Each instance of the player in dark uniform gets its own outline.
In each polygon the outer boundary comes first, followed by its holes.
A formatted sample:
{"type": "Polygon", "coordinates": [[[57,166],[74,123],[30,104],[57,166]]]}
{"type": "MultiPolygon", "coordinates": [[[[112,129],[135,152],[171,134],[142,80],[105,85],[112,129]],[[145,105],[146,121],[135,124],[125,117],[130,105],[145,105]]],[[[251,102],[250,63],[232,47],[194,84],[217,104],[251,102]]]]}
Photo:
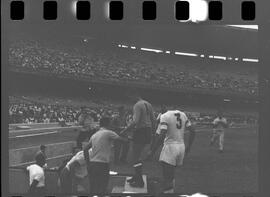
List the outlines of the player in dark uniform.
{"type": "Polygon", "coordinates": [[[78,118],[78,125],[82,126],[82,128],[81,128],[78,136],[76,140],[78,149],[79,148],[82,149],[82,142],[88,140],[97,130],[98,129],[93,126],[94,120],[94,116],[91,114],[90,114],[87,112],[85,107],[81,108],[81,113],[78,118]]]}
{"type": "Polygon", "coordinates": [[[44,165],[43,167],[47,167],[46,161],[47,157],[45,152],[46,150],[46,146],[44,145],[40,145],[40,149],[37,153],[35,157],[36,162],[37,161],[40,161],[45,164],[44,165]]]}
{"type": "Polygon", "coordinates": [[[133,165],[135,172],[135,173],[132,178],[128,180],[129,184],[134,187],[144,187],[144,183],[142,175],[142,169],[143,165],[140,157],[143,151],[146,146],[147,145],[151,143],[151,139],[155,129],[156,119],[155,120],[153,109],[151,104],[140,97],[139,94],[133,94],[131,97],[136,103],[133,108],[133,120],[129,126],[120,133],[123,134],[129,130],[133,130],[133,149],[132,147],[133,155],[133,165]]]}

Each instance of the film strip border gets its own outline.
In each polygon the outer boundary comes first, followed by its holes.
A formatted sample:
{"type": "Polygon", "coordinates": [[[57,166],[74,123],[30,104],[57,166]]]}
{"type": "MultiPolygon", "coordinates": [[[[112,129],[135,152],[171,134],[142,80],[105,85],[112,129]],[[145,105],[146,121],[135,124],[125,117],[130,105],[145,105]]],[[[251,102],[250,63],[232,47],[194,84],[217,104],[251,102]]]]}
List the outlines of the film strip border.
{"type": "MultiPolygon", "coordinates": [[[[39,197],[141,197],[154,197],[158,196],[167,197],[257,197],[257,195],[255,194],[234,194],[236,193],[228,194],[210,194],[196,193],[189,195],[183,194],[179,194],[165,193],[157,195],[158,194],[151,194],[133,193],[128,194],[126,193],[121,193],[117,194],[83,194],[66,194],[48,195],[43,195],[39,197]]],[[[30,197],[27,195],[12,195],[14,196],[9,196],[12,197],[30,197]]]]}
{"type": "MultiPolygon", "coordinates": [[[[186,22],[187,21],[197,22],[209,20],[212,21],[220,21],[223,19],[224,7],[222,1],[215,0],[211,1],[197,0],[181,0],[173,2],[168,2],[174,4],[174,9],[170,11],[174,12],[174,19],[180,21],[186,22]]],[[[104,17],[106,17],[110,20],[116,21],[125,20],[125,16],[128,14],[125,10],[125,3],[128,2],[120,1],[109,1],[104,4],[104,17]]],[[[93,0],[91,1],[81,0],[72,2],[70,11],[73,12],[73,16],[78,20],[91,20],[93,0]]],[[[157,7],[161,6],[159,1],[137,1],[136,3],[141,4],[141,19],[147,21],[154,21],[159,17],[159,13],[157,11],[157,7]]],[[[43,9],[41,14],[44,20],[57,20],[58,16],[58,11],[63,8],[58,5],[58,1],[49,0],[47,1],[41,1],[38,3],[42,4],[43,9]]],[[[245,21],[254,21],[256,18],[256,2],[247,0],[249,1],[241,1],[239,9],[241,13],[239,16],[241,17],[240,20],[245,21]]],[[[24,1],[19,0],[15,0],[10,2],[10,20],[23,20],[25,16],[26,5],[24,1]]]]}

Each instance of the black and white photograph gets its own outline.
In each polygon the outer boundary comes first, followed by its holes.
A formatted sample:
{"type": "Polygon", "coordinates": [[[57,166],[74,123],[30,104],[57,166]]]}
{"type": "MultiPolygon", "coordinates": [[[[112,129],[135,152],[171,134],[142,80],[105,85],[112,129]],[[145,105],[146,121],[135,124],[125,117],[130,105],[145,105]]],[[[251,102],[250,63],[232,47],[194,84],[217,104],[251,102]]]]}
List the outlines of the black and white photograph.
{"type": "MultiPolygon", "coordinates": [[[[113,4],[102,1],[104,9],[97,9],[93,1],[79,5],[79,1],[51,1],[46,5],[41,2],[34,2],[25,0],[24,9],[25,19],[11,21],[8,26],[6,39],[7,59],[7,79],[8,113],[5,117],[8,125],[7,139],[8,147],[8,190],[10,194],[18,194],[29,196],[62,195],[66,196],[97,195],[115,195],[150,194],[154,196],[172,194],[177,194],[204,197],[220,194],[248,194],[253,197],[259,190],[259,165],[258,161],[259,131],[259,46],[258,33],[260,26],[256,24],[203,24],[203,18],[171,24],[155,24],[148,21],[140,23],[117,23],[121,18],[121,13],[124,21],[127,12],[113,12],[113,4]],[[27,17],[32,17],[28,9],[39,3],[40,9],[34,9],[35,15],[39,14],[40,19],[27,21],[27,17]],[[97,15],[106,19],[101,23],[90,22],[98,12],[102,12],[97,15]],[[78,8],[91,10],[90,15],[77,15],[78,8]],[[56,20],[54,21],[53,2],[58,2],[56,20]],[[64,11],[71,13],[66,16],[71,22],[61,21],[64,11]],[[52,12],[45,12],[41,7],[51,6],[52,12]],[[89,17],[79,21],[78,17],[89,17]]],[[[149,9],[154,3],[158,11],[144,16],[149,19],[162,17],[158,1],[146,1],[149,9]]],[[[172,5],[171,15],[174,20],[174,7],[176,2],[169,1],[172,5]]],[[[142,9],[143,1],[137,1],[137,7],[142,9]]],[[[183,17],[184,13],[180,13],[178,17],[183,17]]],[[[123,8],[127,7],[124,0],[123,8]]]]}

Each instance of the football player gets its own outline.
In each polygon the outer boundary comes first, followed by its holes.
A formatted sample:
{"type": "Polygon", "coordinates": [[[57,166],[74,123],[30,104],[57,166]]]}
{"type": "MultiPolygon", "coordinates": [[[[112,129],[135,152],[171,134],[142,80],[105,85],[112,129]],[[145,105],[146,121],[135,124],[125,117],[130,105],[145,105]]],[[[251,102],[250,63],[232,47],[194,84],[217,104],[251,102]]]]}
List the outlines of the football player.
{"type": "Polygon", "coordinates": [[[213,131],[210,143],[211,147],[218,139],[219,149],[219,153],[223,153],[224,149],[224,139],[225,129],[229,128],[228,127],[228,124],[226,119],[223,115],[222,111],[218,111],[217,116],[213,121],[212,126],[213,124],[213,131]]]}
{"type": "Polygon", "coordinates": [[[161,115],[159,125],[156,132],[156,136],[157,140],[155,140],[155,144],[150,154],[152,156],[159,146],[163,143],[163,147],[160,154],[159,160],[161,164],[162,168],[163,176],[163,188],[162,186],[163,193],[173,192],[175,183],[174,176],[176,167],[182,165],[185,154],[189,152],[194,140],[195,136],[195,130],[188,119],[185,113],[178,110],[171,110],[161,115]],[[184,134],[186,130],[190,132],[188,143],[185,147],[184,138],[184,134]]]}
{"type": "Polygon", "coordinates": [[[141,97],[138,92],[132,94],[128,97],[136,102],[133,108],[133,120],[129,126],[120,133],[122,135],[127,132],[133,130],[133,146],[132,150],[133,160],[133,167],[135,172],[131,179],[127,180],[131,187],[144,187],[144,183],[142,173],[143,168],[143,164],[141,158],[142,153],[147,145],[151,143],[153,134],[155,130],[156,124],[156,120],[154,115],[154,111],[152,105],[147,101],[141,98],[141,97]]]}

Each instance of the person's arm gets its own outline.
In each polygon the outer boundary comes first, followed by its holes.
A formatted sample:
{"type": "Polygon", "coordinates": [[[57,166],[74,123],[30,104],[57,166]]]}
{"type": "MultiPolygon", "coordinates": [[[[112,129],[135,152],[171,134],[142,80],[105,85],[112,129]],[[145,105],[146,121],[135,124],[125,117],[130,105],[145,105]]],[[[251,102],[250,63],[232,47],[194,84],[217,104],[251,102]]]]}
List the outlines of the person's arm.
{"type": "Polygon", "coordinates": [[[152,106],[151,105],[150,112],[150,116],[152,128],[153,132],[156,131],[157,127],[156,129],[157,124],[157,120],[156,120],[152,106]]]}
{"type": "Polygon", "coordinates": [[[87,166],[88,166],[89,162],[90,162],[89,159],[89,149],[92,148],[92,138],[90,138],[89,143],[85,146],[83,150],[84,156],[87,166]]]}
{"type": "Polygon", "coordinates": [[[188,144],[185,149],[185,154],[188,154],[190,151],[192,145],[194,141],[196,133],[195,130],[194,126],[188,121],[186,124],[190,124],[186,126],[186,130],[189,131],[188,144]]]}
{"type": "Polygon", "coordinates": [[[127,142],[128,140],[128,138],[125,138],[112,131],[110,133],[110,138],[113,140],[115,140],[123,142],[127,142]]]}
{"type": "Polygon", "coordinates": [[[150,145],[151,149],[150,152],[147,158],[151,158],[155,153],[158,148],[159,148],[161,144],[162,145],[163,142],[168,128],[168,124],[166,120],[166,115],[165,117],[164,115],[160,117],[160,122],[156,132],[156,134],[153,141],[152,142],[151,147],[150,145]]]}
{"type": "Polygon", "coordinates": [[[150,148],[151,149],[149,155],[148,153],[147,159],[148,159],[152,158],[157,150],[163,143],[167,130],[161,130],[161,132],[162,133],[158,134],[155,135],[150,148]]]}
{"type": "Polygon", "coordinates": [[[76,176],[75,175],[75,169],[80,166],[79,162],[77,161],[72,162],[69,166],[69,169],[72,177],[76,176]]]}
{"type": "Polygon", "coordinates": [[[217,128],[218,124],[218,120],[216,119],[214,119],[212,123],[212,125],[213,129],[217,128]]]}

